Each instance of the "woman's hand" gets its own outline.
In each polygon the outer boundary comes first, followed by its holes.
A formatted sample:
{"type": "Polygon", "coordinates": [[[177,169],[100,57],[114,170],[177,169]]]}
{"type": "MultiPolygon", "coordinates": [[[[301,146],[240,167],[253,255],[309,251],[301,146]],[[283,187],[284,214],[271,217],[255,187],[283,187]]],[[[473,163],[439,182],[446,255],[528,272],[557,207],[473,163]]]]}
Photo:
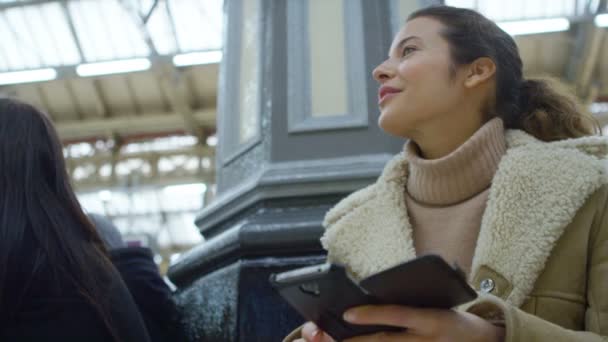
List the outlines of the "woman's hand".
{"type": "MultiPolygon", "coordinates": [[[[441,341],[500,342],[504,341],[504,328],[496,326],[479,317],[469,313],[451,310],[429,309],[423,309],[392,305],[384,305],[382,306],[364,306],[348,310],[345,314],[345,320],[353,324],[370,325],[384,325],[407,328],[406,332],[383,332],[371,335],[361,336],[345,340],[349,342],[382,341],[441,341]]],[[[321,331],[312,323],[307,323],[302,329],[302,336],[306,342],[324,342],[333,341],[329,336],[321,331]]]]}
{"type": "Polygon", "coordinates": [[[504,338],[504,328],[498,327],[475,315],[465,312],[451,310],[431,309],[423,309],[392,305],[384,306],[363,306],[346,311],[344,319],[351,323],[367,325],[376,324],[407,328],[406,332],[386,332],[352,338],[346,341],[353,342],[376,341],[448,341],[491,342],[502,342],[504,338]]]}

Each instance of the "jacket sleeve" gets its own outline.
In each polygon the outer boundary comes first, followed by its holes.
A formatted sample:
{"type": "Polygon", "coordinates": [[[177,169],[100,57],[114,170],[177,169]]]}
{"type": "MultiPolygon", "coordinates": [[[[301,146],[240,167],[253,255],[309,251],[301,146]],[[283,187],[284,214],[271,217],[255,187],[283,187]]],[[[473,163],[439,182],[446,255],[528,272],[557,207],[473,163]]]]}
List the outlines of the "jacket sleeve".
{"type": "MultiPolygon", "coordinates": [[[[513,306],[494,296],[485,294],[479,297],[467,311],[488,320],[493,322],[502,321],[505,327],[505,342],[522,342],[526,341],[549,342],[569,342],[573,341],[586,342],[603,342],[608,341],[608,337],[600,335],[606,333],[587,328],[587,331],[579,331],[569,330],[533,315],[513,306]]],[[[589,311],[587,314],[587,325],[589,321],[589,311]]]]}
{"type": "Polygon", "coordinates": [[[181,333],[180,315],[169,288],[162,278],[154,261],[152,253],[148,248],[138,247],[126,247],[112,250],[110,254],[111,261],[118,271],[131,294],[144,320],[153,342],[180,340],[184,338],[181,333]]]}
{"type": "Polygon", "coordinates": [[[578,341],[583,342],[608,341],[608,280],[608,202],[607,198],[608,191],[604,191],[603,200],[598,202],[598,207],[591,231],[589,246],[590,246],[589,254],[587,288],[587,306],[585,314],[585,324],[584,331],[577,331],[569,330],[549,322],[510,305],[499,298],[489,295],[483,295],[466,310],[488,320],[504,320],[506,333],[505,342],[533,341],[548,342],[555,342],[578,341]]]}

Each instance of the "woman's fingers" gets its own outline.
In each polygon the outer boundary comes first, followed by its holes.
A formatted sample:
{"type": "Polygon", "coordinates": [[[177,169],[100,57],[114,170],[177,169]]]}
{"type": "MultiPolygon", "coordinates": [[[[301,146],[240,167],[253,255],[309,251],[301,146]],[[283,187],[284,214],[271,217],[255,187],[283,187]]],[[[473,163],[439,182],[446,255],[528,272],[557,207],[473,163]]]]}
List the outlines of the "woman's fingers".
{"type": "Polygon", "coordinates": [[[348,310],[344,316],[345,320],[353,324],[368,325],[385,325],[406,328],[416,331],[423,332],[434,331],[437,327],[439,320],[439,315],[442,315],[444,311],[449,313],[449,311],[441,310],[421,309],[395,305],[382,305],[378,306],[363,306],[348,310]]]}
{"type": "Polygon", "coordinates": [[[486,321],[472,314],[458,311],[437,309],[424,309],[390,305],[385,306],[364,306],[348,310],[345,314],[345,319],[355,324],[368,325],[372,324],[394,326],[408,328],[403,332],[386,332],[349,339],[348,342],[393,341],[495,341],[502,341],[504,337],[504,329],[497,327],[486,321]]]}
{"type": "Polygon", "coordinates": [[[314,337],[318,334],[319,330],[317,326],[312,322],[308,322],[303,325],[302,330],[302,336],[306,341],[313,342],[314,337]]]}
{"type": "Polygon", "coordinates": [[[306,322],[302,328],[302,336],[306,342],[335,342],[330,336],[326,334],[322,331],[312,322],[306,322]]]}
{"type": "Polygon", "coordinates": [[[384,333],[380,333],[369,335],[359,336],[349,339],[348,339],[343,342],[418,342],[423,341],[422,337],[405,333],[382,332],[384,333]]]}

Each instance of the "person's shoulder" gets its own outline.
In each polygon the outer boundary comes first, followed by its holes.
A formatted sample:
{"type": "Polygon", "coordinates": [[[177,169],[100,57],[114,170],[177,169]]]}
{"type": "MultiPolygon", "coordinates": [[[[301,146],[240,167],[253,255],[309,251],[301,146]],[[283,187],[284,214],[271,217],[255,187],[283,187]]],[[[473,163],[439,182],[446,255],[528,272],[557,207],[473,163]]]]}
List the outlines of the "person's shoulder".
{"type": "Polygon", "coordinates": [[[521,130],[507,130],[505,133],[508,151],[527,151],[531,153],[542,151],[565,152],[570,151],[574,151],[583,155],[591,156],[603,160],[608,159],[608,137],[602,136],[588,136],[576,138],[571,138],[548,142],[542,141],[527,133],[521,130]]]}
{"type": "Polygon", "coordinates": [[[324,219],[323,225],[326,229],[336,222],[345,215],[359,207],[364,203],[374,198],[376,193],[376,182],[352,193],[338,202],[338,203],[327,212],[324,219]]]}
{"type": "Polygon", "coordinates": [[[520,176],[533,177],[538,177],[546,179],[556,179],[564,181],[573,177],[583,178],[597,185],[608,184],[608,138],[601,136],[590,136],[578,138],[574,138],[548,142],[542,141],[520,130],[507,130],[506,134],[507,146],[507,152],[498,168],[505,172],[510,172],[520,176]]]}
{"type": "Polygon", "coordinates": [[[379,192],[382,192],[382,188],[386,183],[395,181],[399,182],[403,182],[406,177],[407,169],[407,162],[403,153],[399,153],[389,160],[386,164],[382,172],[375,182],[352,193],[341,200],[326,213],[323,225],[326,229],[350,212],[355,210],[364,204],[378,196],[379,192]]]}

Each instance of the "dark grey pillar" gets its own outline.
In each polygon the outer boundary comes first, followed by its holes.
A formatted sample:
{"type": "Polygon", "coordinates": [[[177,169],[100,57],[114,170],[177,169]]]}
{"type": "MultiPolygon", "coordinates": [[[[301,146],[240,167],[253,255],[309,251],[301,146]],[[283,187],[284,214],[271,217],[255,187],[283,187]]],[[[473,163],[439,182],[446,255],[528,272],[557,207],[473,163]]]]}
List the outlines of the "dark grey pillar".
{"type": "Polygon", "coordinates": [[[269,273],[324,261],[324,253],[319,242],[325,212],[344,196],[373,182],[389,159],[402,148],[403,141],[384,135],[377,126],[377,86],[370,73],[386,56],[397,22],[402,21],[403,7],[412,6],[412,1],[377,0],[229,0],[224,3],[227,22],[225,57],[221,68],[219,105],[218,192],[216,200],[198,215],[196,222],[206,240],[169,269],[169,277],[180,287],[176,297],[185,315],[187,333],[194,340],[219,341],[277,341],[304,321],[268,286],[269,273]]]}

